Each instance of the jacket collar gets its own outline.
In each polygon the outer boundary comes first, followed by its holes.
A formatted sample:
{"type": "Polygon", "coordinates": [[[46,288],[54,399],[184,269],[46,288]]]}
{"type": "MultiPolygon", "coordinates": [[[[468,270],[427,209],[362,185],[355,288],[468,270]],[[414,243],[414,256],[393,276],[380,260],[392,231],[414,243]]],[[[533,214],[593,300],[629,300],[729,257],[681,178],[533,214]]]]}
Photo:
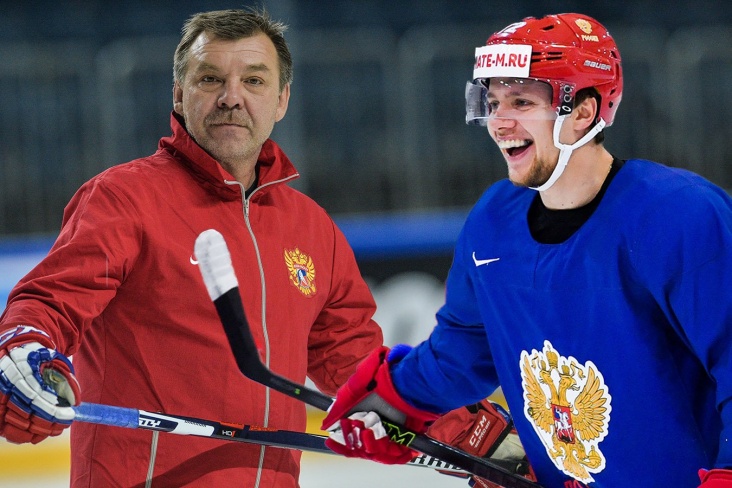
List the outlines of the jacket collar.
{"type": "MultiPolygon", "coordinates": [[[[241,194],[239,185],[226,184],[225,181],[234,181],[234,177],[229,173],[192,138],[186,129],[182,117],[173,111],[170,120],[172,136],[161,138],[159,142],[159,149],[171,153],[175,159],[184,164],[194,175],[197,179],[201,179],[209,185],[213,185],[217,191],[239,198],[241,194]]],[[[292,179],[300,177],[293,164],[279,146],[272,139],[267,139],[263,145],[257,162],[258,170],[258,187],[286,179],[292,179]]]]}

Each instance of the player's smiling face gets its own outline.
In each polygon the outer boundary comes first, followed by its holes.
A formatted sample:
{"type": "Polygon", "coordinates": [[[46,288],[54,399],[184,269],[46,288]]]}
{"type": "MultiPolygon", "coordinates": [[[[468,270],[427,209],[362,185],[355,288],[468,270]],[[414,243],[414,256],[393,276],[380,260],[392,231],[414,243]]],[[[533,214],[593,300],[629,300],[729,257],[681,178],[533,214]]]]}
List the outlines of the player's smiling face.
{"type": "Polygon", "coordinates": [[[255,162],[261,146],[269,136],[275,123],[285,115],[289,97],[289,85],[280,90],[279,79],[279,64],[276,50],[271,40],[263,33],[236,40],[223,40],[212,37],[204,32],[192,45],[185,78],[182,83],[176,82],[174,90],[174,110],[184,117],[187,129],[194,139],[211,155],[226,166],[234,167],[244,162],[255,162]]]}
{"type": "Polygon", "coordinates": [[[550,85],[543,82],[527,79],[491,78],[488,84],[487,104],[489,108],[487,127],[489,133],[500,149],[507,163],[509,179],[518,186],[537,187],[548,180],[557,162],[559,151],[553,144],[552,132],[556,113],[551,104],[552,92],[550,85]]]}

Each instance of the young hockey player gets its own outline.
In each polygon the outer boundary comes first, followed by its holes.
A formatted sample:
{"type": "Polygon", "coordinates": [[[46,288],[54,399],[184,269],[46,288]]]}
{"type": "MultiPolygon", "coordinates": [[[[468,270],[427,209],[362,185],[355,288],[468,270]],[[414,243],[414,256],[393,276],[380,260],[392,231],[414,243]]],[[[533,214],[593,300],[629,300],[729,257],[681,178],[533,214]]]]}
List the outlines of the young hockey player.
{"type": "Polygon", "coordinates": [[[339,394],[322,426],[334,432],[328,443],[336,452],[388,462],[405,462],[413,453],[384,436],[378,413],[423,433],[440,413],[478,401],[501,386],[537,480],[545,488],[690,487],[732,488],[732,315],[732,200],[723,190],[693,173],[644,160],[615,158],[604,146],[604,128],[612,124],[624,89],[620,52],[608,30],[591,17],[578,14],[558,14],[517,22],[492,35],[475,53],[473,77],[466,90],[467,123],[484,125],[506,160],[509,178],[491,186],[473,208],[459,237],[447,283],[446,302],[437,315],[437,325],[428,339],[416,347],[381,348],[364,361],[339,394]],[[367,397],[371,408],[359,407],[367,397]]]}

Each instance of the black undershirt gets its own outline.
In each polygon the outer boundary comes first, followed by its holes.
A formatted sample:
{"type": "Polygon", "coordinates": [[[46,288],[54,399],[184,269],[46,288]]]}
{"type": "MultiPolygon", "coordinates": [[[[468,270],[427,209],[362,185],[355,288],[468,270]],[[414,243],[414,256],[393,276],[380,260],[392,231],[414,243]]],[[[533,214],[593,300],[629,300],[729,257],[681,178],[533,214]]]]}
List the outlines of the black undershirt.
{"type": "Polygon", "coordinates": [[[255,167],[255,177],[253,182],[245,192],[245,198],[248,198],[251,194],[257,187],[258,185],[258,181],[259,165],[258,163],[255,167]]]}
{"type": "Polygon", "coordinates": [[[559,210],[553,210],[545,207],[538,191],[528,211],[528,224],[531,235],[538,242],[544,244],[558,244],[567,240],[587,221],[598,206],[604,195],[610,183],[626,161],[614,158],[609,172],[598,194],[587,204],[578,208],[559,210]]]}

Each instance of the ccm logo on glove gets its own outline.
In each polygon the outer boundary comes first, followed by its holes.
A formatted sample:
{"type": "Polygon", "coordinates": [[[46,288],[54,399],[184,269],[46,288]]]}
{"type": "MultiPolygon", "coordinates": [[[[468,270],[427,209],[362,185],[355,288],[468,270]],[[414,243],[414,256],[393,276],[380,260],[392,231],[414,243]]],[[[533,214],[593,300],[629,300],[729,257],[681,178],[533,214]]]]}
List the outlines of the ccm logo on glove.
{"type": "Polygon", "coordinates": [[[489,432],[491,425],[491,421],[487,415],[482,411],[480,411],[476,420],[476,424],[474,429],[468,441],[470,446],[477,449],[480,446],[484,439],[486,434],[489,432]]]}

